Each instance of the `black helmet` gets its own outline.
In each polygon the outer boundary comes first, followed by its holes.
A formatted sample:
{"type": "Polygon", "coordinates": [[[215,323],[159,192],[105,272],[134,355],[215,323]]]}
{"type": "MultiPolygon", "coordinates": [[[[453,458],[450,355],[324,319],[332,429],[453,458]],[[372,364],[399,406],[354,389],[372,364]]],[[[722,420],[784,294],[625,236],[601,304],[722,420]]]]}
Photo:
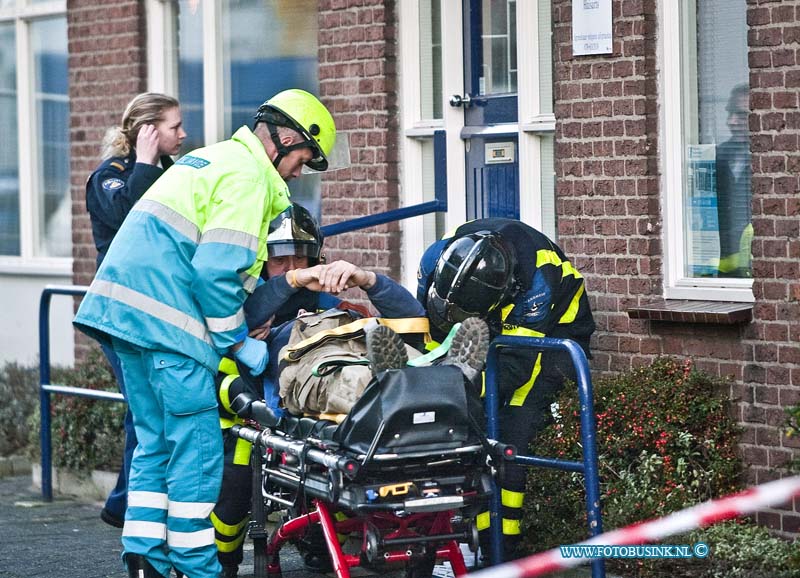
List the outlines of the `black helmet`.
{"type": "Polygon", "coordinates": [[[503,305],[516,289],[514,278],[516,260],[513,248],[497,233],[486,230],[468,234],[453,241],[439,257],[427,297],[426,309],[432,324],[445,335],[453,325],[470,317],[486,318],[496,308],[503,305]]]}
{"type": "Polygon", "coordinates": [[[319,261],[323,240],[323,235],[316,221],[307,209],[294,202],[270,222],[267,240],[268,258],[287,256],[306,257],[315,263],[319,261]]]}

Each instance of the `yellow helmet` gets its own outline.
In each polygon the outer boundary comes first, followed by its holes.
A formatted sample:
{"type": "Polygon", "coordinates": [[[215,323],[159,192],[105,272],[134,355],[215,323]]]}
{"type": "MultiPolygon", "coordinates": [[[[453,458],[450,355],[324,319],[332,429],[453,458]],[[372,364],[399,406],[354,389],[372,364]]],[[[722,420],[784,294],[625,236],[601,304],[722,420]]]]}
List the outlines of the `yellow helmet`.
{"type": "Polygon", "coordinates": [[[272,162],[277,166],[282,158],[292,150],[307,147],[314,151],[314,157],[306,164],[311,168],[318,171],[325,171],[328,167],[328,156],[333,149],[336,141],[336,129],[333,118],[327,108],[313,95],[301,89],[288,89],[277,94],[262,104],[255,115],[255,123],[264,122],[269,125],[272,139],[278,150],[278,155],[272,162]],[[280,143],[275,126],[285,126],[298,132],[304,138],[303,142],[286,146],[280,143]]]}

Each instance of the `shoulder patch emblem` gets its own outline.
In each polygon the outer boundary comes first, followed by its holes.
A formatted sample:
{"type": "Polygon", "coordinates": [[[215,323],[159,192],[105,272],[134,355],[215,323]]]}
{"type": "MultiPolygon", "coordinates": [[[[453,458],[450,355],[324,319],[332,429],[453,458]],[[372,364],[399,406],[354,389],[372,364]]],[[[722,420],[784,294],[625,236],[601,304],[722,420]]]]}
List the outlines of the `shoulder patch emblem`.
{"type": "Polygon", "coordinates": [[[109,163],[111,167],[113,167],[119,170],[119,171],[123,171],[125,170],[125,166],[118,162],[114,161],[109,163]]]}
{"type": "Polygon", "coordinates": [[[109,178],[104,180],[101,184],[103,189],[109,191],[113,191],[121,188],[125,186],[125,182],[118,178],[109,178]]]}
{"type": "Polygon", "coordinates": [[[185,155],[178,160],[175,164],[178,165],[183,165],[198,169],[204,168],[210,164],[210,161],[197,157],[189,155],[185,155]]]}

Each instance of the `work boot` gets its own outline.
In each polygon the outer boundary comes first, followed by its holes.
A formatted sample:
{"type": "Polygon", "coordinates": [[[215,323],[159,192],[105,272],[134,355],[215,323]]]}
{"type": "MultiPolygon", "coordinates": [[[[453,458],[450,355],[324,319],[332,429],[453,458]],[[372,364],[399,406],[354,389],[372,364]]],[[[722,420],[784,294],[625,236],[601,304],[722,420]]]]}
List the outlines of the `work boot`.
{"type": "Polygon", "coordinates": [[[164,578],[164,576],[154,568],[143,555],[129,553],[124,555],[123,559],[126,566],[127,566],[129,578],[164,578]]]}
{"type": "Polygon", "coordinates": [[[219,578],[238,578],[238,565],[223,565],[219,578]]]}
{"type": "Polygon", "coordinates": [[[481,319],[474,317],[464,320],[454,336],[449,351],[441,364],[446,365],[454,365],[460,369],[470,383],[475,383],[484,366],[488,351],[490,336],[488,325],[481,319]]]}
{"type": "Polygon", "coordinates": [[[398,369],[404,367],[408,361],[408,357],[405,345],[400,336],[387,326],[379,325],[366,333],[367,356],[370,361],[370,365],[373,375],[377,376],[380,372],[390,369],[398,369]]]}
{"type": "Polygon", "coordinates": [[[124,524],[124,519],[121,517],[116,515],[106,508],[104,507],[100,513],[100,517],[103,522],[116,528],[123,528],[124,524]]]}

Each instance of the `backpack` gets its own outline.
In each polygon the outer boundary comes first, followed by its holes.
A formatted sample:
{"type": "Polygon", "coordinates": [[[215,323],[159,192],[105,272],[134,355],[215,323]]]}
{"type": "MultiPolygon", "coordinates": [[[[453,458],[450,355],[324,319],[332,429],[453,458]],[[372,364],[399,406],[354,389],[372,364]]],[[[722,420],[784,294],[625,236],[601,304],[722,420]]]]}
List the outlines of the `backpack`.
{"type": "MultiPolygon", "coordinates": [[[[280,352],[279,373],[279,393],[285,407],[291,414],[347,414],[373,378],[366,352],[366,330],[378,324],[388,325],[399,333],[413,333],[428,334],[428,321],[424,318],[393,319],[371,318],[357,318],[349,310],[331,309],[324,312],[300,317],[295,320],[288,343],[280,352]]],[[[409,360],[420,356],[418,350],[406,345],[409,360]]]]}

